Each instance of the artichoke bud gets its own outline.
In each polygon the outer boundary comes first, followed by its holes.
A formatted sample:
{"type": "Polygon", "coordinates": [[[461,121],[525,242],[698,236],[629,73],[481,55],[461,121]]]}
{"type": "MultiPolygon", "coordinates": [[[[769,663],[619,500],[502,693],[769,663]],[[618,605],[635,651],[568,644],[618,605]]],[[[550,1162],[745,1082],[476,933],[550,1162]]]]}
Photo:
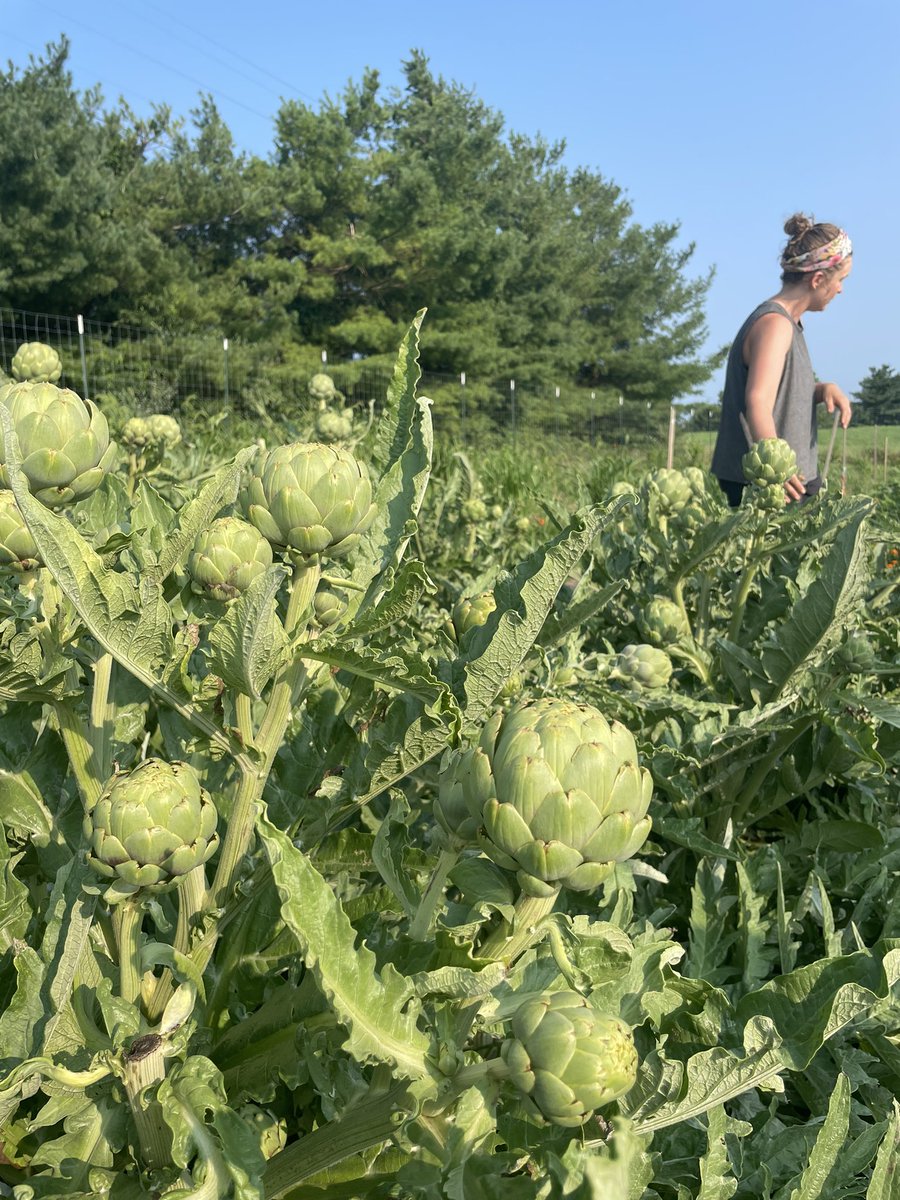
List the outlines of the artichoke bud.
{"type": "Polygon", "coordinates": [[[0,491],[0,567],[17,572],[24,572],[35,569],[43,565],[37,547],[17,506],[12,491],[0,491]]]}
{"type": "Polygon", "coordinates": [[[678,514],[692,501],[694,494],[690,483],[681,471],[673,468],[660,468],[646,475],[642,487],[642,495],[648,510],[653,507],[659,515],[674,516],[678,514]]]}
{"type": "MultiPolygon", "coordinates": [[[[115,460],[115,445],[110,442],[106,418],[92,401],[81,399],[74,391],[57,387],[53,384],[25,382],[7,385],[0,390],[0,401],[10,411],[19,445],[22,471],[35,498],[50,508],[62,507],[85,497],[96,490],[115,460]]],[[[0,433],[0,488],[10,489],[4,440],[0,433]]]]}
{"type": "Polygon", "coordinates": [[[560,991],[527,1001],[514,1013],[511,1023],[512,1036],[501,1046],[501,1057],[508,1070],[507,1081],[530,1099],[547,1121],[565,1127],[575,1127],[584,1123],[595,1110],[626,1094],[634,1086],[639,1061],[630,1029],[619,1019],[600,1015],[579,993],[560,991]]]}
{"type": "Polygon", "coordinates": [[[152,441],[158,445],[170,448],[178,444],[182,437],[181,429],[176,419],[169,414],[152,414],[146,421],[152,441]]]}
{"type": "Polygon", "coordinates": [[[457,639],[461,640],[464,635],[471,629],[485,624],[491,614],[496,608],[496,601],[492,592],[485,592],[473,597],[462,597],[454,607],[452,614],[452,620],[457,639]]]}
{"type": "Polygon", "coordinates": [[[334,383],[330,376],[323,372],[314,374],[308,382],[308,393],[313,400],[321,404],[327,404],[334,400],[338,394],[334,383]]]}
{"type": "Polygon", "coordinates": [[[648,605],[643,617],[643,622],[648,640],[658,647],[674,645],[690,637],[690,629],[688,621],[679,605],[665,597],[655,597],[648,605]]]}
{"type": "Polygon", "coordinates": [[[271,545],[254,526],[236,516],[216,519],[208,529],[200,533],[187,561],[187,568],[194,591],[221,602],[230,602],[246,591],[252,582],[272,565],[273,555],[271,545]]]}
{"type": "Polygon", "coordinates": [[[353,430],[353,421],[352,414],[346,410],[336,410],[327,408],[316,414],[315,426],[317,438],[324,443],[333,443],[347,440],[351,437],[353,430]]]}
{"type": "Polygon", "coordinates": [[[649,835],[651,823],[648,813],[652,787],[650,773],[639,765],[636,744],[627,729],[616,721],[610,724],[596,708],[562,699],[545,698],[496,712],[484,728],[476,747],[447,754],[441,766],[440,791],[457,806],[447,823],[460,828],[462,801],[476,824],[483,850],[498,866],[515,871],[522,890],[534,896],[550,896],[564,886],[577,891],[591,891],[612,873],[616,862],[632,857],[649,835]]]}
{"type": "Polygon", "coordinates": [[[11,370],[13,378],[18,381],[56,383],[62,375],[62,365],[60,357],[56,350],[47,344],[35,341],[21,344],[12,359],[11,370]]]}
{"type": "Polygon", "coordinates": [[[788,443],[779,437],[761,439],[752,446],[742,458],[742,467],[745,477],[750,484],[761,487],[774,484],[782,485],[797,474],[798,466],[795,453],[788,443]]]}
{"type": "Polygon", "coordinates": [[[121,435],[121,442],[130,450],[142,450],[154,441],[148,421],[140,417],[132,417],[127,420],[122,428],[121,435]]]}
{"type": "Polygon", "coordinates": [[[478,524],[484,522],[488,516],[488,510],[486,504],[480,499],[476,497],[472,497],[462,502],[460,509],[460,513],[464,522],[468,524],[478,524]]]}
{"type": "Polygon", "coordinates": [[[284,1149],[287,1143],[287,1130],[285,1121],[277,1117],[269,1111],[248,1103],[239,1110],[239,1115],[254,1131],[259,1139],[260,1149],[266,1161],[284,1149]]]}
{"type": "Polygon", "coordinates": [[[612,674],[621,679],[630,687],[635,690],[659,688],[667,685],[672,673],[672,662],[668,655],[662,650],[647,644],[629,644],[623,649],[616,658],[612,674]]]}
{"type": "Polygon", "coordinates": [[[532,527],[531,518],[522,516],[516,519],[514,523],[514,528],[517,533],[523,536],[530,533],[532,527]]]}
{"type": "Polygon", "coordinates": [[[745,490],[744,501],[762,512],[778,512],[785,508],[787,501],[783,483],[771,483],[754,486],[745,490]]]}
{"type": "Polygon", "coordinates": [[[273,545],[286,549],[302,560],[311,560],[323,554],[338,558],[351,552],[376,515],[371,486],[365,466],[345,449],[317,443],[295,443],[270,450],[243,490],[241,502],[247,518],[273,545]]]}
{"type": "Polygon", "coordinates": [[[142,890],[153,894],[175,887],[187,873],[210,858],[218,846],[216,807],[191,766],[184,762],[171,763],[153,758],[142,761],[132,772],[112,777],[83,825],[89,842],[88,863],[109,885],[104,897],[112,904],[142,890]]]}
{"type": "Polygon", "coordinates": [[[327,588],[321,588],[315,595],[313,604],[316,623],[321,627],[327,628],[335,624],[341,617],[347,608],[347,604],[339,595],[327,588]]]}

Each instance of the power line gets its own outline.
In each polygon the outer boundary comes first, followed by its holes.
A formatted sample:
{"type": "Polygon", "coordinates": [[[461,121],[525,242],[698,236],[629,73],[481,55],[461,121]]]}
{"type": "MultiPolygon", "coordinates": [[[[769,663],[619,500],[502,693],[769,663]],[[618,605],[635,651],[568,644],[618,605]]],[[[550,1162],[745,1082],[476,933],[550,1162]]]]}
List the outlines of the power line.
{"type": "Polygon", "coordinates": [[[241,101],[205,84],[205,83],[136,47],[130,45],[71,16],[62,14],[51,5],[45,4],[46,8],[61,20],[72,23],[99,37],[103,38],[122,49],[142,57],[154,64],[189,81],[201,90],[235,105],[268,122],[272,120],[271,114],[262,113],[241,101]]]}
{"type": "MultiPolygon", "coordinates": [[[[173,22],[200,38],[203,45],[211,45],[221,50],[300,97],[315,104],[316,99],[248,58],[210,37],[206,31],[197,29],[181,19],[173,16],[154,4],[142,3],[138,11],[138,15],[143,15],[143,9],[152,9],[168,21],[173,22]]],[[[201,47],[201,52],[231,70],[235,69],[230,65],[201,47]]],[[[256,81],[249,79],[257,86],[262,86],[256,81]]],[[[244,74],[243,78],[250,78],[244,74]]]]}

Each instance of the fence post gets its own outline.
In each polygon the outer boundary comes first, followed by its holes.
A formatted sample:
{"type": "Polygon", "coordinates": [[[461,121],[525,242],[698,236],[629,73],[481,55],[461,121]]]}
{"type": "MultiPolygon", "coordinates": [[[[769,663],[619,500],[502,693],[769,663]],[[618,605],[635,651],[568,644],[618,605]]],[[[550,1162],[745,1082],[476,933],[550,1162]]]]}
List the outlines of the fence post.
{"type": "Polygon", "coordinates": [[[886,434],[884,439],[883,462],[883,481],[886,485],[888,476],[888,435],[886,434]]]}
{"type": "Polygon", "coordinates": [[[516,435],[516,402],[515,391],[516,387],[515,380],[511,378],[510,383],[510,400],[511,422],[511,428],[513,440],[515,443],[516,435]]]}
{"type": "Polygon", "coordinates": [[[88,380],[84,336],[84,322],[82,314],[77,314],[77,325],[82,373],[84,399],[88,399],[88,380]]]}
{"type": "Polygon", "coordinates": [[[670,408],[667,455],[667,468],[672,470],[674,461],[674,449],[676,425],[676,410],[673,403],[670,408]]]}
{"type": "Polygon", "coordinates": [[[560,416],[559,412],[560,406],[559,402],[561,393],[560,386],[555,386],[555,395],[556,403],[554,411],[555,417],[555,430],[557,438],[560,436],[560,416]]]}
{"type": "Polygon", "coordinates": [[[223,371],[224,393],[224,403],[226,408],[230,407],[229,384],[228,356],[229,344],[229,340],[226,336],[223,340],[223,371]]]}
{"type": "Polygon", "coordinates": [[[595,445],[596,436],[595,425],[595,410],[596,394],[593,390],[590,395],[591,397],[590,420],[590,441],[592,446],[595,445]]]}
{"type": "Polygon", "coordinates": [[[465,395],[466,379],[466,373],[464,370],[460,375],[460,427],[461,439],[464,445],[466,444],[466,399],[465,395]]]}
{"type": "Polygon", "coordinates": [[[619,442],[620,446],[624,446],[624,397],[621,393],[619,396],[619,434],[620,432],[619,442]]]}
{"type": "Polygon", "coordinates": [[[321,352],[321,361],[323,365],[327,365],[327,350],[323,349],[321,352]]]}

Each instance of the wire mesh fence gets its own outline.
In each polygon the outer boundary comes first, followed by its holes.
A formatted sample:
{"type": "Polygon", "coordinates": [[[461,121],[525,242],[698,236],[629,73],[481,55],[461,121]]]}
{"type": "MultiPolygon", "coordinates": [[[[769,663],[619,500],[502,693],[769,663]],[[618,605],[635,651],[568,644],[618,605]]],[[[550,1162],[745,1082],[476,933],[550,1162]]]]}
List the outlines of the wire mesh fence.
{"type": "MultiPolygon", "coordinates": [[[[0,368],[8,372],[18,345],[30,341],[46,342],[59,352],[64,367],[61,383],[103,404],[110,395],[135,415],[157,412],[212,414],[230,410],[249,416],[264,411],[270,418],[299,424],[316,406],[307,389],[312,374],[325,371],[351,407],[378,410],[386,398],[392,367],[357,359],[346,362],[316,362],[313,353],[295,348],[274,354],[271,346],[244,343],[209,333],[174,332],[98,322],[83,318],[0,308],[0,368]]],[[[604,390],[564,385],[543,388],[529,387],[514,379],[475,379],[465,372],[455,375],[424,371],[419,387],[420,394],[430,397],[436,432],[464,445],[476,446],[485,439],[573,439],[592,445],[631,446],[666,445],[669,404],[630,399],[604,390]]]]}

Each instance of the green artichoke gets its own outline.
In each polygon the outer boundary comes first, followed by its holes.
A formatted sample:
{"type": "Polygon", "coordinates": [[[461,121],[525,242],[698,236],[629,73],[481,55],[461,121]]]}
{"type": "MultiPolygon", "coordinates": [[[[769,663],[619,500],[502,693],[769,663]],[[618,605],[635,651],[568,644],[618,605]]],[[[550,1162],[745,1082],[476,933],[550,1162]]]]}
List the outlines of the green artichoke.
{"type": "Polygon", "coordinates": [[[62,364],[59,354],[51,346],[36,341],[21,344],[12,360],[11,369],[13,378],[19,381],[56,383],[62,375],[62,364]]]}
{"type": "Polygon", "coordinates": [[[652,789],[651,774],[640,766],[634,738],[619,722],[609,723],[595,707],[558,698],[544,698],[498,712],[486,723],[478,743],[470,749],[448,753],[441,767],[440,788],[443,795],[461,798],[478,828],[484,852],[502,868],[515,870],[522,890],[534,896],[551,896],[563,886],[578,891],[592,891],[612,873],[615,863],[632,857],[644,843],[652,825],[647,813],[652,789]]]}
{"type": "Polygon", "coordinates": [[[347,604],[339,595],[327,588],[321,588],[315,595],[313,604],[315,619],[319,626],[326,628],[336,623],[346,610],[347,604]]]}
{"type": "Polygon", "coordinates": [[[43,565],[36,545],[18,509],[13,494],[9,491],[0,491],[0,567],[19,572],[29,571],[43,565]]]}
{"type": "Polygon", "coordinates": [[[772,483],[771,484],[757,485],[745,489],[744,501],[762,512],[778,512],[785,508],[787,502],[783,483],[772,483]]]}
{"type": "Polygon", "coordinates": [[[690,628],[687,618],[678,604],[665,597],[655,597],[648,605],[643,615],[643,625],[650,642],[659,647],[674,645],[690,636],[690,628]]]}
{"type": "Polygon", "coordinates": [[[649,473],[644,479],[641,490],[644,501],[648,508],[654,508],[658,514],[668,517],[677,515],[691,503],[694,498],[692,485],[680,470],[669,468],[660,468],[649,473]]]}
{"type": "Polygon", "coordinates": [[[624,647],[617,657],[611,675],[623,680],[635,689],[654,688],[664,687],[668,683],[672,673],[672,662],[665,650],[646,644],[631,644],[624,647]]]}
{"type": "Polygon", "coordinates": [[[460,511],[463,521],[468,524],[478,524],[484,522],[488,517],[488,510],[486,504],[480,498],[473,497],[461,502],[460,511]]]}
{"type": "Polygon", "coordinates": [[[532,528],[531,518],[523,516],[516,519],[514,523],[514,528],[517,534],[524,536],[530,533],[532,528]]]}
{"type": "Polygon", "coordinates": [[[139,417],[132,417],[125,422],[121,432],[121,442],[130,450],[141,450],[153,443],[154,439],[147,419],[139,417]]]}
{"type": "Polygon", "coordinates": [[[255,578],[264,573],[274,560],[271,545],[254,526],[238,517],[223,517],[214,521],[208,529],[200,533],[188,558],[187,567],[194,591],[222,602],[234,600],[247,589],[255,578]]]}
{"type": "Polygon", "coordinates": [[[874,649],[866,634],[860,630],[850,631],[843,643],[835,651],[833,657],[835,664],[850,674],[864,674],[874,668],[877,662],[877,657],[874,649]]]}
{"type": "Polygon", "coordinates": [[[493,520],[501,520],[504,514],[504,509],[502,505],[498,504],[495,504],[490,507],[489,514],[493,520]]]}
{"type": "Polygon", "coordinates": [[[332,443],[346,440],[351,437],[353,430],[353,421],[352,414],[346,410],[335,410],[326,408],[317,413],[315,423],[316,435],[321,442],[332,443]]]}
{"type": "Polygon", "coordinates": [[[632,1033],[620,1019],[600,1015],[579,993],[560,991],[526,1001],[515,1013],[511,1022],[512,1036],[501,1046],[501,1056],[508,1070],[507,1080],[532,1100],[547,1121],[565,1127],[573,1127],[583,1124],[594,1110],[626,1094],[636,1082],[638,1061],[632,1033]]]}
{"type": "Polygon", "coordinates": [[[491,614],[496,608],[496,601],[492,592],[485,592],[473,597],[462,597],[454,607],[452,614],[452,621],[457,638],[460,639],[471,629],[485,624],[491,614]]]}
{"type": "Polygon", "coordinates": [[[754,444],[742,458],[742,467],[745,477],[749,483],[759,486],[777,484],[782,485],[797,473],[798,467],[795,453],[788,443],[782,439],[776,437],[762,439],[754,444]]]}
{"type": "Polygon", "coordinates": [[[142,762],[132,772],[114,777],[106,786],[91,813],[85,819],[85,834],[89,841],[88,861],[95,872],[111,883],[104,896],[113,903],[139,891],[160,892],[176,886],[184,875],[210,858],[218,846],[216,807],[190,764],[150,758],[142,762]]]}
{"type": "Polygon", "coordinates": [[[317,402],[327,404],[334,400],[338,393],[334,383],[330,376],[324,373],[317,373],[312,376],[308,383],[308,392],[311,398],[317,402]]]}
{"type": "MultiPolygon", "coordinates": [[[[95,491],[115,460],[115,444],[110,442],[106,418],[91,400],[82,400],[73,390],[57,388],[53,383],[22,383],[7,385],[0,390],[0,401],[11,413],[20,449],[23,470],[32,494],[49,508],[60,507],[81,499],[95,491]]],[[[4,440],[0,432],[0,488],[9,488],[4,440]]]]}
{"type": "Polygon", "coordinates": [[[321,554],[339,557],[353,550],[375,515],[371,486],[365,466],[346,450],[317,443],[295,443],[270,450],[258,472],[250,480],[242,495],[242,505],[248,518],[270,542],[293,552],[302,558],[313,558],[321,554]]]}
{"type": "Polygon", "coordinates": [[[147,425],[149,429],[152,441],[168,448],[175,446],[181,441],[182,435],[180,426],[175,418],[167,414],[153,414],[147,420],[147,425]]]}

